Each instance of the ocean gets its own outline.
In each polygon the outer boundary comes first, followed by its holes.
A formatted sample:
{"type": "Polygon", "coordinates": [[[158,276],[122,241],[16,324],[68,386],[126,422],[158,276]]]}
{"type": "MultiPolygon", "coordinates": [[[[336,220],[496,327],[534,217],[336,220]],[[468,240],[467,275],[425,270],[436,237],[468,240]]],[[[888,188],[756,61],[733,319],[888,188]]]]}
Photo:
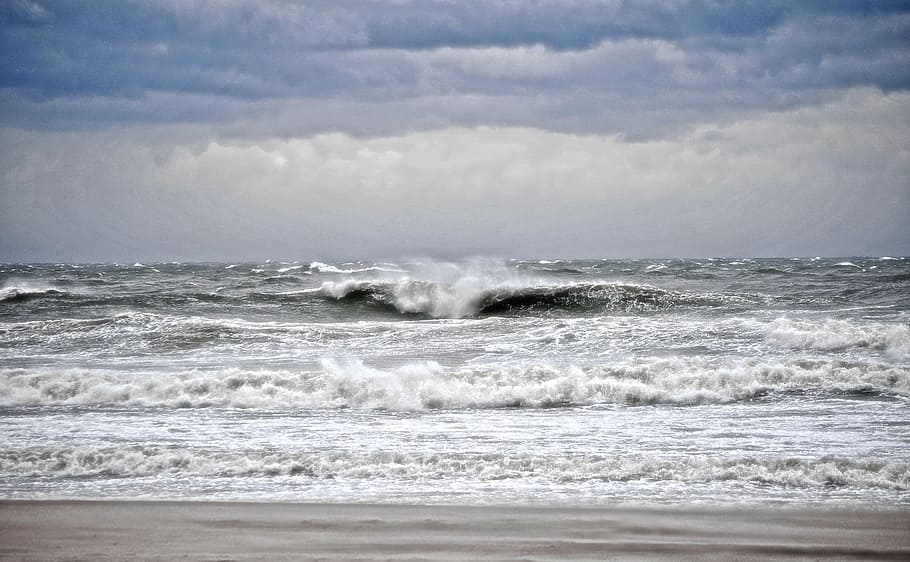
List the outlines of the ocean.
{"type": "Polygon", "coordinates": [[[447,504],[825,504],[910,507],[910,258],[877,257],[840,259],[498,260],[323,263],[0,264],[0,498],[88,498],[447,504]]]}

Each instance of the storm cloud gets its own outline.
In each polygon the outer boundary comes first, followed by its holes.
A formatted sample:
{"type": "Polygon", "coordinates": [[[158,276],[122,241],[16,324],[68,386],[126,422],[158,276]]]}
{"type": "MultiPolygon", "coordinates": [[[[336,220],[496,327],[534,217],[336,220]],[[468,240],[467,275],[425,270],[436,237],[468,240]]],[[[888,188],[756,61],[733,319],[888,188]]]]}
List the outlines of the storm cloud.
{"type": "Polygon", "coordinates": [[[18,0],[0,6],[0,196],[0,259],[9,260],[352,258],[422,254],[597,257],[910,253],[910,93],[910,11],[903,2],[778,3],[570,1],[560,2],[354,2],[128,1],[83,3],[18,0]]]}

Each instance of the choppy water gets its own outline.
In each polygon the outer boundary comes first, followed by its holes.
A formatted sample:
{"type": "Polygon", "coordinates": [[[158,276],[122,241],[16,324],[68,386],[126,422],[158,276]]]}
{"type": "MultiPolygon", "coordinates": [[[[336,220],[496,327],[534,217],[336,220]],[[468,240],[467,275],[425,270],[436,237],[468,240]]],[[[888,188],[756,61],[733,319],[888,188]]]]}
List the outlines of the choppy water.
{"type": "Polygon", "coordinates": [[[0,265],[0,497],[126,497],[411,502],[504,502],[775,501],[910,505],[910,260],[898,258],[815,259],[768,260],[476,261],[461,263],[321,263],[72,265],[0,265]]]}

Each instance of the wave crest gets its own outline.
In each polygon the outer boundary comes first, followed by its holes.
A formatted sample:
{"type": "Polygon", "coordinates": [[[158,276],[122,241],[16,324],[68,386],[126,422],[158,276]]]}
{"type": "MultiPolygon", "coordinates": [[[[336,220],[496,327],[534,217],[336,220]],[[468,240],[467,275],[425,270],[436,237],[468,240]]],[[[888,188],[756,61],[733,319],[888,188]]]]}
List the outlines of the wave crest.
{"type": "Polygon", "coordinates": [[[765,330],[766,340],[785,347],[797,349],[810,349],[822,351],[842,351],[854,348],[868,348],[883,351],[886,356],[900,360],[910,359],[910,326],[899,324],[855,324],[844,320],[826,319],[821,322],[804,321],[779,318],[771,323],[765,330]]]}
{"type": "Polygon", "coordinates": [[[17,302],[22,302],[30,300],[51,297],[63,297],[70,294],[63,290],[51,287],[40,288],[30,287],[19,287],[13,286],[0,289],[0,303],[17,302]]]}
{"type": "Polygon", "coordinates": [[[341,268],[333,265],[317,261],[309,264],[309,268],[310,272],[325,273],[335,273],[344,274],[370,272],[381,272],[402,273],[402,270],[393,264],[384,264],[362,267],[341,268]],[[387,267],[382,267],[384,265],[387,267]]]}

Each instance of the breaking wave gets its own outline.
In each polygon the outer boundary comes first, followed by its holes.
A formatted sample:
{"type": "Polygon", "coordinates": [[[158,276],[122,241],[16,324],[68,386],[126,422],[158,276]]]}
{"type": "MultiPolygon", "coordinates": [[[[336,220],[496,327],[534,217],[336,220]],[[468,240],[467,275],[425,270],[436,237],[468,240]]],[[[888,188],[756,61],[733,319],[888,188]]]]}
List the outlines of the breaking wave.
{"type": "Polygon", "coordinates": [[[470,282],[450,284],[406,279],[397,281],[353,280],[322,283],[321,290],[323,295],[340,301],[359,302],[393,310],[403,314],[415,314],[438,318],[460,318],[469,316],[562,310],[639,312],[658,311],[681,307],[702,306],[721,306],[734,297],[718,295],[700,295],[667,290],[645,285],[606,283],[589,283],[515,286],[511,285],[491,286],[470,282]]]}
{"type": "Polygon", "coordinates": [[[319,369],[308,371],[231,369],[217,372],[197,371],[169,374],[124,373],[100,370],[7,369],[0,372],[0,406],[81,406],[280,408],[331,409],[349,408],[412,411],[439,409],[538,408],[615,404],[638,405],[723,403],[759,399],[774,393],[812,393],[821,395],[910,396],[910,370],[886,364],[796,360],[785,362],[735,361],[713,362],[709,359],[695,357],[640,360],[633,363],[590,367],[567,366],[483,367],[446,368],[434,362],[410,363],[396,368],[378,369],[356,361],[323,360],[319,369]]]}
{"type": "Polygon", "coordinates": [[[329,480],[342,479],[364,479],[445,480],[465,478],[487,481],[535,478],[564,483],[594,481],[662,481],[694,483],[739,481],[763,485],[803,488],[832,487],[875,488],[898,491],[910,490],[910,463],[879,459],[831,457],[811,458],[744,456],[726,458],[709,455],[675,457],[635,454],[624,455],[570,454],[559,456],[494,453],[420,453],[377,451],[300,451],[250,450],[226,451],[141,445],[122,447],[39,447],[0,451],[0,474],[7,476],[35,476],[55,478],[119,478],[152,476],[267,477],[282,476],[329,480]]]}
{"type": "Polygon", "coordinates": [[[63,297],[69,295],[66,291],[55,288],[47,288],[17,287],[10,287],[0,288],[0,303],[13,302],[21,302],[36,299],[51,297],[63,297]]]}
{"type": "Polygon", "coordinates": [[[767,326],[765,334],[767,340],[778,345],[795,349],[810,349],[822,351],[841,351],[853,348],[866,348],[883,351],[885,356],[901,360],[910,359],[910,326],[904,324],[854,323],[843,320],[829,319],[818,321],[793,320],[785,318],[779,318],[767,326]]]}

